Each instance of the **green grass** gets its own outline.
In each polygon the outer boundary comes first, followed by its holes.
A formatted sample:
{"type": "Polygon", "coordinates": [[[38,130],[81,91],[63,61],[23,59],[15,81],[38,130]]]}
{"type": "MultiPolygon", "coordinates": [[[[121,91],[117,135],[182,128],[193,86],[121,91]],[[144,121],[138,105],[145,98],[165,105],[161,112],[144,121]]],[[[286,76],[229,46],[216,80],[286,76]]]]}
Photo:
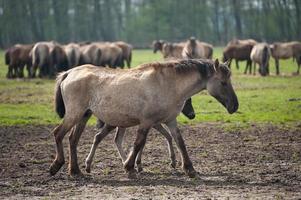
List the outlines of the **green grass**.
{"type": "MultiPolygon", "coordinates": [[[[197,117],[193,120],[189,120],[182,115],[178,118],[180,123],[189,124],[194,124],[202,122],[222,122],[229,125],[234,128],[238,126],[243,127],[249,124],[254,123],[290,124],[301,122],[301,76],[292,76],[292,73],[296,71],[297,66],[291,59],[287,60],[280,60],[280,66],[281,76],[275,76],[275,71],[274,60],[270,59],[270,70],[272,75],[268,77],[264,77],[242,74],[246,62],[240,62],[240,70],[236,69],[233,62],[232,69],[233,74],[232,81],[240,103],[239,111],[233,115],[229,115],[224,107],[220,104],[212,97],[208,95],[205,91],[193,97],[193,103],[197,117]]],[[[9,80],[5,78],[7,68],[4,64],[4,60],[3,51],[0,51],[0,125],[41,124],[57,124],[60,120],[53,110],[53,94],[54,80],[47,80],[37,79],[31,80],[25,79],[9,80]]],[[[133,53],[133,66],[152,61],[162,60],[161,53],[153,54],[151,50],[135,50],[133,53]]],[[[218,47],[214,49],[214,57],[220,59],[222,54],[222,48],[218,47]]],[[[95,123],[95,117],[89,121],[90,125],[95,123]]]]}

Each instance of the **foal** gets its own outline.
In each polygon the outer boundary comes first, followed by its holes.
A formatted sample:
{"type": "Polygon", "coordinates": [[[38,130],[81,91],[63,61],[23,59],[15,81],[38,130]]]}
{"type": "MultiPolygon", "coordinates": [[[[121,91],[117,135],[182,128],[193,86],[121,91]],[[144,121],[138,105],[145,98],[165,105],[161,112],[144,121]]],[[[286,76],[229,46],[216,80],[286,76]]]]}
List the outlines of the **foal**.
{"type": "Polygon", "coordinates": [[[237,111],[238,107],[238,101],[230,80],[230,69],[224,64],[219,64],[218,59],[214,62],[210,60],[196,59],[189,60],[179,60],[146,64],[139,67],[127,70],[115,70],[104,68],[100,68],[90,65],[86,65],[71,69],[59,75],[56,84],[56,92],[55,96],[56,110],[60,117],[64,119],[62,123],[53,130],[56,144],[56,156],[50,168],[50,175],[56,174],[65,162],[62,141],[66,133],[72,129],[69,137],[70,149],[69,173],[72,175],[81,175],[77,160],[77,144],[88,120],[93,113],[96,117],[105,123],[100,135],[107,135],[116,127],[121,127],[125,128],[138,125],[138,130],[134,146],[124,164],[124,168],[128,172],[130,177],[136,173],[134,167],[136,158],[138,153],[144,145],[150,128],[158,124],[162,123],[166,124],[180,151],[182,159],[182,168],[188,176],[194,177],[196,173],[186,149],[186,146],[178,128],[176,118],[180,112],[186,99],[203,90],[207,89],[210,95],[216,98],[228,111],[231,114],[237,111]]]}
{"type": "MultiPolygon", "coordinates": [[[[170,166],[174,168],[176,167],[176,159],[172,143],[172,138],[166,129],[160,124],[157,125],[153,127],[155,129],[164,136],[167,142],[170,159],[171,161],[170,166]]],[[[114,141],[118,151],[119,155],[121,158],[123,164],[126,160],[126,155],[122,147],[122,144],[125,132],[125,130],[127,129],[118,127],[115,136],[114,141]]],[[[86,165],[86,172],[90,173],[91,171],[91,163],[92,165],[94,154],[95,156],[96,147],[104,138],[106,136],[102,136],[101,133],[95,135],[94,139],[94,143],[98,143],[94,145],[93,145],[87,158],[85,163],[86,165]]],[[[182,112],[186,117],[190,119],[194,119],[195,118],[195,114],[194,109],[192,105],[191,98],[189,98],[189,99],[185,101],[184,108],[183,106],[182,112]]],[[[142,147],[137,156],[136,163],[137,168],[138,172],[142,171],[142,167],[141,160],[142,152],[144,147],[142,147]]],[[[97,123],[97,128],[101,128],[105,125],[102,121],[98,120],[97,123]]]]}

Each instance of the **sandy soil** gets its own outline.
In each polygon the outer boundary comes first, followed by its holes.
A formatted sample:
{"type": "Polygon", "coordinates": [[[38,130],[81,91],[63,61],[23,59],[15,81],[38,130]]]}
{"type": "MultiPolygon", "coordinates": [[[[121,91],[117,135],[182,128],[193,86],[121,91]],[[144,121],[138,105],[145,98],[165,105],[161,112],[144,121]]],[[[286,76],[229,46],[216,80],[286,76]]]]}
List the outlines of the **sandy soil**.
{"type": "MultiPolygon", "coordinates": [[[[55,155],[54,139],[50,132],[53,126],[0,127],[0,199],[33,199],[37,198],[50,199],[83,199],[87,198],[108,199],[257,199],[301,199],[301,125],[288,128],[270,125],[254,125],[246,129],[224,129],[221,124],[210,124],[206,123],[194,126],[182,126],[181,130],[185,139],[189,153],[195,168],[199,173],[198,178],[191,179],[184,175],[179,162],[177,168],[173,169],[169,167],[169,160],[166,142],[162,136],[153,130],[149,135],[143,158],[144,171],[134,180],[130,180],[124,172],[121,161],[113,142],[114,134],[109,135],[100,145],[97,152],[91,174],[85,173],[85,178],[75,179],[68,176],[66,170],[67,162],[58,174],[52,177],[48,174],[48,169],[55,155]]],[[[93,140],[93,136],[97,131],[92,127],[87,128],[80,141],[78,150],[80,167],[84,173],[84,160],[88,153],[93,140]]],[[[124,147],[129,151],[135,132],[135,128],[128,129],[124,147]]],[[[68,156],[67,136],[64,141],[65,145],[65,155],[68,156]]],[[[180,160],[178,151],[176,160],[180,160]]]]}

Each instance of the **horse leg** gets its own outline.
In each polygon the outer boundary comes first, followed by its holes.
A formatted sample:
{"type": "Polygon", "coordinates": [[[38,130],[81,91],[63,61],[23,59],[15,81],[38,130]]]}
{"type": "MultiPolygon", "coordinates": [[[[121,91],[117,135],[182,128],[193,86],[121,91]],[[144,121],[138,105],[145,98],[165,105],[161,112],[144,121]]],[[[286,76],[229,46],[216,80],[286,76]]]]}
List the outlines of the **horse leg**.
{"type": "Polygon", "coordinates": [[[77,125],[76,125],[74,130],[70,133],[69,138],[69,145],[70,149],[69,154],[69,173],[71,176],[75,176],[77,175],[81,176],[82,174],[80,170],[78,165],[77,152],[77,146],[82,133],[84,130],[87,122],[91,116],[93,114],[89,111],[88,111],[77,125]]]}
{"type": "Polygon", "coordinates": [[[73,127],[76,123],[75,119],[67,118],[65,116],[63,123],[56,127],[52,132],[55,138],[56,146],[56,156],[53,162],[50,167],[50,171],[49,169],[51,175],[55,175],[59,170],[65,162],[64,158],[64,154],[62,141],[67,132],[73,127]]]}
{"type": "Polygon", "coordinates": [[[162,134],[166,139],[168,146],[169,154],[171,162],[170,165],[173,168],[177,167],[176,166],[176,158],[172,143],[172,137],[171,137],[169,132],[160,124],[153,127],[162,134]]]}
{"type": "Polygon", "coordinates": [[[247,62],[244,72],[244,74],[247,74],[248,68],[248,64],[247,62]]]}
{"type": "Polygon", "coordinates": [[[118,150],[118,152],[122,160],[122,162],[123,164],[126,160],[126,155],[124,151],[123,152],[122,144],[125,132],[125,130],[127,129],[123,128],[118,127],[118,128],[115,135],[114,141],[116,146],[118,150]]]}
{"type": "Polygon", "coordinates": [[[193,167],[192,163],[187,152],[186,146],[179,129],[178,130],[176,118],[175,120],[172,121],[166,124],[168,127],[170,131],[172,136],[174,139],[181,154],[182,162],[182,167],[184,171],[186,174],[187,175],[192,178],[196,176],[196,172],[193,167]]]}
{"type": "Polygon", "coordinates": [[[277,59],[275,59],[276,73],[276,75],[279,75],[280,71],[279,73],[279,60],[277,59]]]}
{"type": "MultiPolygon", "coordinates": [[[[252,74],[252,62],[253,61],[249,60],[249,74],[252,74]]],[[[254,64],[255,65],[256,65],[255,61],[254,64]]]]}
{"type": "Polygon", "coordinates": [[[237,70],[239,70],[239,66],[237,58],[236,60],[236,66],[237,70]]]}
{"type": "Polygon", "coordinates": [[[256,75],[256,63],[254,61],[253,71],[253,75],[256,75]]]}
{"type": "Polygon", "coordinates": [[[12,78],[13,68],[10,64],[8,67],[8,71],[6,76],[8,79],[12,78]]]}
{"type": "Polygon", "coordinates": [[[97,147],[102,140],[113,130],[116,128],[116,127],[105,124],[105,125],[101,131],[97,134],[95,135],[92,147],[91,148],[89,155],[87,157],[85,162],[86,166],[86,172],[90,173],[91,171],[91,165],[93,161],[93,160],[97,147]]]}
{"type": "Polygon", "coordinates": [[[149,132],[150,126],[142,126],[140,125],[138,129],[138,130],[135,142],[134,141],[134,146],[127,159],[124,165],[126,172],[128,172],[129,178],[134,178],[135,176],[136,171],[135,171],[134,167],[136,159],[138,153],[144,145],[145,145],[148,132],[149,132]]]}
{"type": "Polygon", "coordinates": [[[25,65],[23,64],[21,65],[20,65],[18,69],[21,71],[18,72],[18,76],[19,78],[23,78],[24,76],[24,69],[25,65]]]}

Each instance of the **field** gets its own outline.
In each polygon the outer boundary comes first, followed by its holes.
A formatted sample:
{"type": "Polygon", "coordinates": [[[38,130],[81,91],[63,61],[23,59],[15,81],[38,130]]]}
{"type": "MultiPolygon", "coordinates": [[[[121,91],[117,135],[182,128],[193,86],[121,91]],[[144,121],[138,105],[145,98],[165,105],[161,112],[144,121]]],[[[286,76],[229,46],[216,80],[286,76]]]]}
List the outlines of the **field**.
{"type": "MultiPolygon", "coordinates": [[[[280,61],[280,76],[275,76],[274,59],[270,60],[271,76],[263,77],[243,74],[245,63],[241,62],[239,71],[232,63],[232,81],[239,100],[240,106],[237,113],[230,115],[214,98],[203,92],[193,97],[193,104],[197,117],[193,120],[188,120],[183,115],[179,116],[180,128],[186,141],[187,147],[195,168],[200,173],[197,179],[189,179],[183,173],[179,164],[176,170],[169,168],[168,152],[163,137],[152,131],[149,136],[143,159],[144,171],[139,176],[139,180],[130,180],[126,178],[116,149],[113,144],[113,134],[109,135],[103,142],[98,149],[92,174],[83,179],[73,179],[67,176],[65,167],[57,176],[50,177],[47,170],[53,158],[55,151],[53,138],[49,131],[61,121],[53,110],[53,94],[54,80],[28,79],[7,80],[5,77],[7,68],[4,64],[3,51],[0,52],[0,197],[7,198],[69,198],[112,198],[137,199],[212,198],[237,199],[246,198],[297,199],[301,197],[301,76],[291,75],[296,71],[297,65],[292,59],[280,61]]],[[[97,131],[94,127],[96,119],[92,119],[79,144],[79,161],[83,171],[84,160],[87,155],[94,136],[97,131]]],[[[149,50],[135,50],[133,54],[133,66],[143,63],[162,59],[160,53],[154,54],[149,50]]],[[[125,146],[128,150],[135,135],[135,127],[128,130],[125,146]]],[[[214,58],[221,58],[222,48],[214,48],[214,58]]],[[[65,149],[67,149],[67,139],[65,139],[65,149]]]]}

